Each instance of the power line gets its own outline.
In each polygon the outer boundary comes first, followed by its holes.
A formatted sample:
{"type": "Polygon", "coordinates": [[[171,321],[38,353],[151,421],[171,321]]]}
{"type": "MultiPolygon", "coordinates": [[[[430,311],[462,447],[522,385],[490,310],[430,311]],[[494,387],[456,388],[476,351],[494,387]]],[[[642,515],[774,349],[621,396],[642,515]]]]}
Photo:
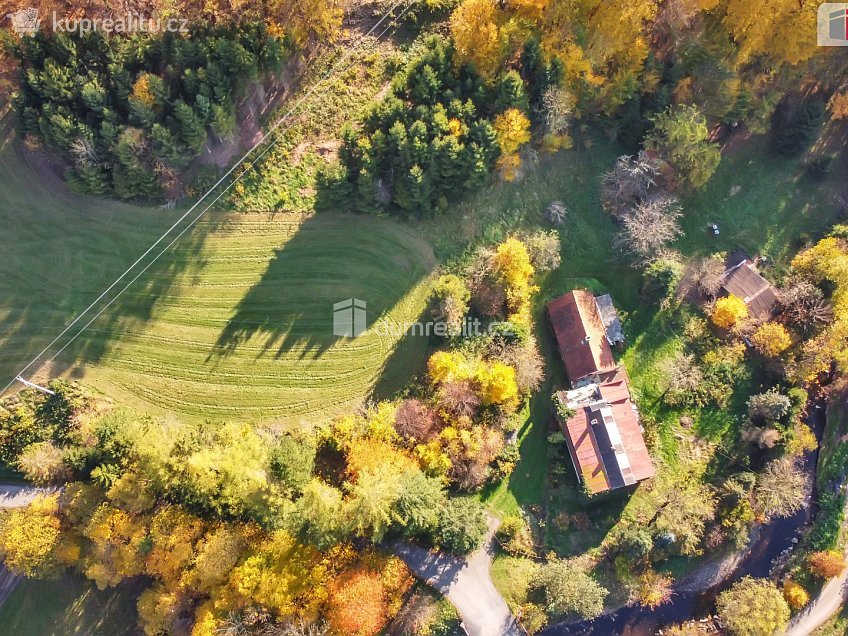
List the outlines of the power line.
{"type": "MultiPolygon", "coordinates": [[[[356,52],[363,42],[370,38],[398,7],[407,2],[407,5],[374,40],[375,44],[381,40],[397,21],[405,15],[413,6],[413,0],[398,0],[366,33],[360,36],[356,43],[335,63],[319,79],[285,114],[272,125],[254,145],[171,226],[131,265],[105,290],[69,324],[0,391],[0,397],[17,381],[27,382],[22,378],[24,374],[89,312],[187,218],[217,189],[229,179],[238,168],[243,165],[252,154],[273,135],[270,143],[253,161],[258,161],[277,144],[282,134],[289,131],[296,123],[297,119],[283,131],[279,133],[279,129],[298,108],[315,95],[316,91],[328,78],[339,70],[339,66],[356,52]]],[[[243,178],[247,171],[244,171],[227,184],[215,198],[195,217],[126,285],[55,353],[38,368],[53,361],[125,292],[136,281],[190,229],[237,183],[243,178]]],[[[351,62],[345,70],[351,68],[355,62],[351,62]]],[[[330,86],[322,94],[329,92],[330,86]]]]}

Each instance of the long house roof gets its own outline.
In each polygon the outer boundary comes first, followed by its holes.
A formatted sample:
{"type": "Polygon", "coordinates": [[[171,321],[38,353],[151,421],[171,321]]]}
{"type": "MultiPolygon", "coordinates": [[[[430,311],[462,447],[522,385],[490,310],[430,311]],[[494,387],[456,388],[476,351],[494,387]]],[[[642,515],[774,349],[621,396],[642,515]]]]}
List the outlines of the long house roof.
{"type": "MultiPolygon", "coordinates": [[[[623,372],[618,372],[608,381],[590,387],[594,392],[592,398],[576,405],[571,405],[575,414],[566,421],[560,421],[576,471],[590,493],[595,494],[628,486],[653,476],[655,471],[641,431],[638,414],[632,402],[626,378],[623,372]]],[[[558,396],[561,401],[568,401],[568,392],[561,392],[558,396]]]]}
{"type": "Polygon", "coordinates": [[[575,290],[549,302],[547,306],[562,358],[574,390],[558,392],[558,399],[575,412],[567,421],[557,418],[566,437],[575,471],[590,493],[595,494],[627,486],[653,476],[655,471],[644,441],[637,411],[631,399],[626,371],[615,362],[598,306],[593,295],[586,290],[575,290]]]}
{"type": "Polygon", "coordinates": [[[614,371],[617,367],[612,351],[607,341],[605,327],[593,295],[586,290],[574,290],[549,302],[547,306],[562,358],[570,380],[573,384],[588,376],[614,371]]]}

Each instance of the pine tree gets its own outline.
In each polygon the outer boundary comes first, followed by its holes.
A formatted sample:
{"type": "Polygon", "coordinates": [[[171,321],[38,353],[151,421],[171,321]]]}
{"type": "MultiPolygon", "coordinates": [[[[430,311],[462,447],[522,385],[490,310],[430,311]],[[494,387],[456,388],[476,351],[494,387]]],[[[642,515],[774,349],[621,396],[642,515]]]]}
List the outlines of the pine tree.
{"type": "Polygon", "coordinates": [[[214,104],[212,108],[210,125],[215,134],[224,139],[231,137],[235,131],[237,124],[234,110],[230,104],[214,104]]]}
{"type": "Polygon", "coordinates": [[[189,157],[185,148],[168,128],[160,123],[156,123],[151,127],[150,136],[153,147],[153,151],[156,156],[164,159],[172,166],[177,167],[181,167],[187,164],[189,157]]]}
{"type": "Polygon", "coordinates": [[[205,127],[202,120],[187,103],[180,100],[174,105],[174,114],[179,123],[181,138],[192,152],[196,153],[201,149],[207,137],[205,127]]]}
{"type": "Polygon", "coordinates": [[[522,79],[518,72],[513,70],[501,76],[497,84],[494,97],[494,112],[502,112],[508,109],[513,108],[520,110],[525,113],[529,111],[529,98],[522,79]]]}

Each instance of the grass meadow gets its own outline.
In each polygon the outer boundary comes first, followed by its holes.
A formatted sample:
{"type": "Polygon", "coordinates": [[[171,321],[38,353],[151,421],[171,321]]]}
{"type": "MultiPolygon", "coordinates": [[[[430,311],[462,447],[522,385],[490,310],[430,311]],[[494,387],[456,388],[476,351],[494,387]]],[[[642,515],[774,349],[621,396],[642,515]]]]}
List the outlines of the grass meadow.
{"type": "Polygon", "coordinates": [[[68,634],[123,636],[135,636],[141,632],[136,626],[135,603],[135,591],[130,585],[99,591],[94,584],[80,575],[67,575],[56,581],[45,581],[34,579],[23,579],[0,608],[0,636],[64,636],[68,634]]]}
{"type": "MultiPolygon", "coordinates": [[[[369,217],[214,212],[205,217],[135,283],[51,364],[42,369],[42,377],[61,375],[79,379],[130,406],[179,419],[278,421],[322,420],[352,407],[375,390],[383,394],[399,390],[423,361],[428,342],[423,337],[399,343],[400,336],[371,333],[354,340],[332,336],[332,304],[354,296],[368,303],[369,325],[382,318],[398,322],[414,321],[423,312],[434,258],[428,244],[413,231],[393,221],[369,217]]],[[[34,171],[11,144],[0,152],[0,223],[5,253],[0,262],[0,375],[6,383],[177,218],[178,212],[73,196],[59,181],[44,183],[43,170],[34,171]]],[[[51,356],[67,339],[52,347],[51,356]]]]}

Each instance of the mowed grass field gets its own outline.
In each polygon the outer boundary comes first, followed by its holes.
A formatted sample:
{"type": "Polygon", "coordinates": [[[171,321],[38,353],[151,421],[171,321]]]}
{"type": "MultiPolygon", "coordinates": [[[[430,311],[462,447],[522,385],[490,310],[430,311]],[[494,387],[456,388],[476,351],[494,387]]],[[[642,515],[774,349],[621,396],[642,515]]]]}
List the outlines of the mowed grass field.
{"type": "MultiPolygon", "coordinates": [[[[158,415],[172,415],[180,419],[318,421],[353,407],[376,389],[382,395],[401,388],[424,361],[428,339],[388,337],[372,330],[357,339],[333,337],[332,304],[352,297],[367,301],[369,326],[382,317],[399,323],[417,319],[425,308],[434,258],[427,242],[416,232],[393,221],[369,217],[332,215],[305,217],[281,214],[219,213],[207,215],[39,375],[46,377],[61,375],[79,379],[117,400],[158,415]]],[[[20,150],[7,143],[0,154],[0,234],[4,248],[0,266],[0,376],[4,384],[151,244],[181,213],[79,197],[68,192],[59,180],[28,164],[20,150]]],[[[65,343],[65,338],[52,348],[50,355],[65,343]]]]}
{"type": "Polygon", "coordinates": [[[64,636],[70,634],[116,636],[136,636],[142,633],[138,628],[134,597],[139,590],[130,586],[100,590],[90,581],[77,574],[68,574],[57,580],[23,579],[16,587],[0,609],[0,636],[64,636]]]}

